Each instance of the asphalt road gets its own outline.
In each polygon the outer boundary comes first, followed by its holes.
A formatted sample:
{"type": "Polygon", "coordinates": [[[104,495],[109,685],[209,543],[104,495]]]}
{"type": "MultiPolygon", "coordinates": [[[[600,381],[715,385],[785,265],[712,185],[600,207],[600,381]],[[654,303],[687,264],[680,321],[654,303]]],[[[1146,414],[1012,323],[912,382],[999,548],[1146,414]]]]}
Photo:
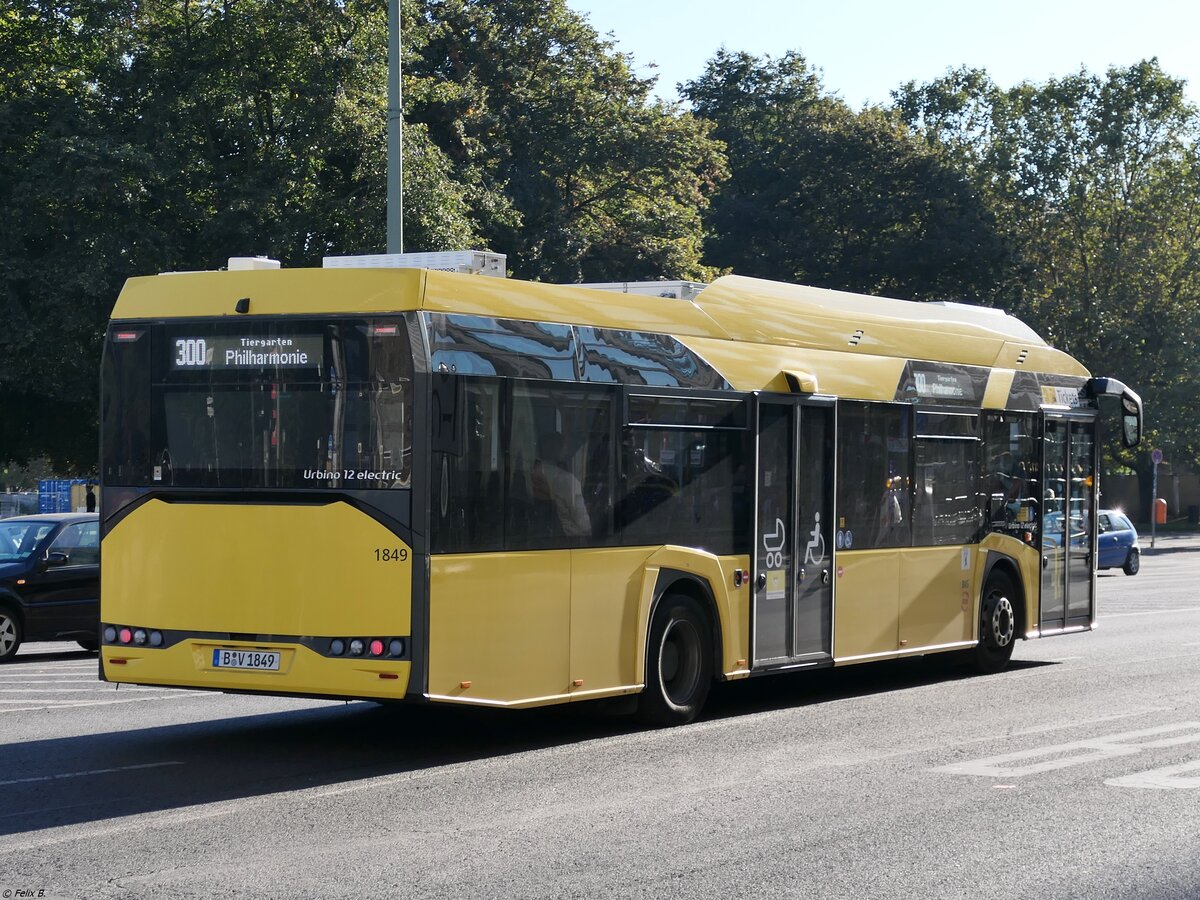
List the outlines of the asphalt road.
{"type": "Polygon", "coordinates": [[[1139,576],[1101,574],[1101,627],[1093,633],[1022,643],[1008,672],[972,677],[941,660],[916,660],[742,682],[717,689],[703,720],[685,728],[647,732],[594,708],[507,713],[301,701],[122,688],[96,682],[96,657],[61,644],[27,646],[0,674],[0,897],[51,897],[449,897],[1142,898],[1196,900],[1200,888],[1200,537],[1167,537],[1145,555],[1139,576]]]}

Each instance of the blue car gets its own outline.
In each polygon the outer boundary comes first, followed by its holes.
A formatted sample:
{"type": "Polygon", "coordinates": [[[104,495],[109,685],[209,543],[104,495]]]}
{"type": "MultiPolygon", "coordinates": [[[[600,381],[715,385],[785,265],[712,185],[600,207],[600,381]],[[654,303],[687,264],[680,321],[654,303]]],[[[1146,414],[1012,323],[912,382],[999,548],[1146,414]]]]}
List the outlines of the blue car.
{"type": "Polygon", "coordinates": [[[1098,568],[1103,569],[1120,567],[1129,576],[1136,575],[1140,568],[1140,550],[1138,544],[1138,534],[1132,523],[1122,512],[1114,510],[1100,510],[1098,519],[1099,531],[1098,541],[1099,547],[1098,568]]]}

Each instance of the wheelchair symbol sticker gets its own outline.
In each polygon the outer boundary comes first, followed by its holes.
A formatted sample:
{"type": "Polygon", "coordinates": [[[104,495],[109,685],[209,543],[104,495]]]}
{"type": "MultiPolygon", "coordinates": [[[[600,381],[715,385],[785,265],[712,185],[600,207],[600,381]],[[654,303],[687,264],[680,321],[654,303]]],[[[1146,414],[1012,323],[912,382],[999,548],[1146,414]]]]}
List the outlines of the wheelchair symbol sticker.
{"type": "Polygon", "coordinates": [[[824,561],[826,549],[824,538],[821,529],[819,512],[814,512],[814,526],[810,534],[810,539],[806,546],[804,561],[805,565],[811,564],[818,565],[824,561]]]}

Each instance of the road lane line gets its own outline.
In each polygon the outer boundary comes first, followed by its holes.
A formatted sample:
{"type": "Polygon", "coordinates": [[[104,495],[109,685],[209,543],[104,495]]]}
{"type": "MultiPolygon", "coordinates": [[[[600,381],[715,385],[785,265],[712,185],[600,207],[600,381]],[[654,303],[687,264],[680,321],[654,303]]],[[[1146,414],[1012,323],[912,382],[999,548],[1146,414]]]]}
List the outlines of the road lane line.
{"type": "Polygon", "coordinates": [[[1107,614],[1101,614],[1098,618],[1099,622],[1109,619],[1138,616],[1157,615],[1185,613],[1192,612],[1200,612],[1200,607],[1160,610],[1150,610],[1135,612],[1107,614]]]}
{"type": "Polygon", "coordinates": [[[1200,769],[1200,759],[1116,778],[1106,779],[1105,784],[1110,786],[1146,789],[1193,789],[1200,788],[1200,775],[1186,778],[1178,777],[1184,773],[1190,773],[1200,769]]]}
{"type": "Polygon", "coordinates": [[[43,782],[97,775],[149,769],[168,766],[183,765],[182,761],[163,762],[90,770],[68,773],[61,773],[45,776],[38,776],[0,781],[0,787],[21,784],[43,782]]]}
{"type": "MultiPolygon", "coordinates": [[[[0,694],[95,694],[96,688],[1,688],[0,694]]],[[[155,688],[126,688],[126,690],[136,691],[137,690],[158,690],[155,688]]]]}
{"type": "Polygon", "coordinates": [[[218,694],[189,693],[172,696],[161,695],[155,696],[93,701],[53,703],[47,705],[18,707],[9,709],[0,709],[0,715],[25,711],[41,711],[79,708],[126,703],[154,701],[169,699],[179,700],[184,699],[198,699],[208,696],[223,696],[218,694]]]}

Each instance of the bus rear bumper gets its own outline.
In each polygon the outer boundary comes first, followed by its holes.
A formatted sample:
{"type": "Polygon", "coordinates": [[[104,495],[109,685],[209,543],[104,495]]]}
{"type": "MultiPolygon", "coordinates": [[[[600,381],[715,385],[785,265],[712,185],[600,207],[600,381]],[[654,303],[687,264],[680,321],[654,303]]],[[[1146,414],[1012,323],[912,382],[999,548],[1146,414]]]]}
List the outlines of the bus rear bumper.
{"type": "Polygon", "coordinates": [[[364,658],[329,658],[298,644],[265,644],[195,639],[182,641],[164,649],[107,645],[100,647],[103,678],[110,682],[235,692],[393,700],[404,698],[407,692],[411,668],[410,661],[364,658]],[[243,651],[241,662],[270,663],[274,654],[277,668],[238,668],[217,666],[215,656],[218,651],[243,651]]]}

